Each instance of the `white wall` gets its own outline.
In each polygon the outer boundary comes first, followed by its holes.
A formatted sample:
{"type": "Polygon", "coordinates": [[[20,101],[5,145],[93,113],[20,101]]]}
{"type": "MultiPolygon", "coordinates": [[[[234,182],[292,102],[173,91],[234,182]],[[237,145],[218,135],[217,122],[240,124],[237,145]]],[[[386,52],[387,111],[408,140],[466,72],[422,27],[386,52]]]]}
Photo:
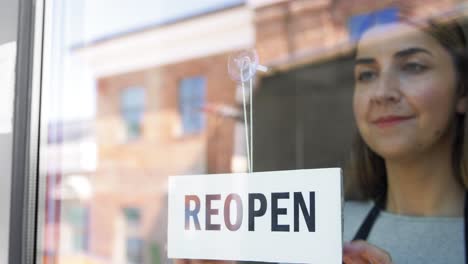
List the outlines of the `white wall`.
{"type": "MultiPolygon", "coordinates": [[[[18,12],[18,0],[0,0],[0,45],[6,53],[11,53],[3,58],[0,63],[2,71],[7,71],[0,75],[0,97],[5,98],[10,98],[11,102],[7,108],[2,110],[2,115],[8,114],[4,111],[9,111],[10,117],[13,112],[12,104],[13,84],[12,78],[14,69],[14,54],[15,50],[14,45],[4,45],[4,44],[16,41],[18,12]]],[[[11,177],[12,137],[11,128],[3,129],[0,132],[0,263],[8,263],[8,248],[10,201],[11,177]]],[[[11,124],[7,125],[3,124],[3,127],[11,127],[11,124]]],[[[6,122],[4,120],[0,122],[6,122]]]]}

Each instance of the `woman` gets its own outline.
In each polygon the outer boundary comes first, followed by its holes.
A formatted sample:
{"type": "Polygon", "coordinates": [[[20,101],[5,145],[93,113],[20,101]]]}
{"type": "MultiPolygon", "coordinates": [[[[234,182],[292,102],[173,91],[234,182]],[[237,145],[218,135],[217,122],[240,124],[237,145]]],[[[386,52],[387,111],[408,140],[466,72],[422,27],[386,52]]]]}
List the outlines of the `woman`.
{"type": "Polygon", "coordinates": [[[461,26],[455,22],[418,24],[405,22],[373,26],[364,33],[358,43],[355,64],[354,112],[359,134],[352,158],[352,168],[356,173],[356,185],[362,198],[374,202],[348,202],[345,206],[345,240],[353,241],[344,245],[343,263],[465,263],[467,251],[465,237],[465,196],[468,179],[468,143],[465,139],[468,130],[465,125],[468,81],[466,41],[461,26]]]}

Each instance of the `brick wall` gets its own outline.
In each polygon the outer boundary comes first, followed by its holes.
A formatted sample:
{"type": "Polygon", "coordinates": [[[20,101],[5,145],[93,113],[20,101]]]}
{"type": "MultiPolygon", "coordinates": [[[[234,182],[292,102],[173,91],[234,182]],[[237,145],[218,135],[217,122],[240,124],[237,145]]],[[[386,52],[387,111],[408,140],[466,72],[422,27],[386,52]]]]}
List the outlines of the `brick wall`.
{"type": "Polygon", "coordinates": [[[318,52],[333,48],[349,41],[347,26],[348,19],[355,15],[369,12],[391,6],[397,6],[403,16],[419,18],[428,16],[449,10],[460,1],[454,0],[354,0],[316,0],[312,1],[304,0],[291,0],[260,7],[255,10],[256,48],[263,64],[274,64],[278,62],[297,59],[318,52]]]}
{"type": "Polygon", "coordinates": [[[180,136],[181,127],[178,102],[178,86],[181,79],[188,77],[201,75],[206,77],[206,102],[235,105],[235,83],[227,76],[227,53],[215,56],[188,61],[181,63],[98,79],[98,108],[96,125],[98,149],[98,170],[92,181],[96,194],[91,205],[90,247],[93,253],[103,256],[111,256],[115,247],[116,222],[123,207],[138,207],[143,212],[141,234],[149,240],[158,227],[154,226],[158,212],[162,209],[168,176],[199,173],[226,173],[230,171],[230,164],[233,148],[233,133],[234,121],[211,114],[206,114],[206,129],[198,135],[180,136]],[[137,140],[127,141],[125,124],[120,113],[120,95],[126,87],[144,87],[146,95],[146,107],[143,118],[141,135],[137,140]]]}

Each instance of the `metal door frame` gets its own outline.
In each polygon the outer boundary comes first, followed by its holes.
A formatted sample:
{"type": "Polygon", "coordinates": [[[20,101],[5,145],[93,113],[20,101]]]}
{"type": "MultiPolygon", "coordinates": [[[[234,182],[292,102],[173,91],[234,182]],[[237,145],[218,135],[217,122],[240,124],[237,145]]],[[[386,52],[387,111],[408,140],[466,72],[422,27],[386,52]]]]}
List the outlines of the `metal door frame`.
{"type": "Polygon", "coordinates": [[[44,0],[19,0],[19,8],[16,63],[13,121],[13,138],[11,196],[8,260],[10,264],[25,264],[36,263],[37,237],[37,217],[39,166],[40,118],[42,58],[44,19],[44,0]]]}

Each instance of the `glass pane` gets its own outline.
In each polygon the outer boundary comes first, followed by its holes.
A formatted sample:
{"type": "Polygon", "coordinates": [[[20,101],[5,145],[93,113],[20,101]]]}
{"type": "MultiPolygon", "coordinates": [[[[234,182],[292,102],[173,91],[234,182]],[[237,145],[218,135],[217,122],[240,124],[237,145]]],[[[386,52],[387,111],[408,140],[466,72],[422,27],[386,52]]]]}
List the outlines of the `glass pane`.
{"type": "MultiPolygon", "coordinates": [[[[464,257],[463,208],[467,179],[464,134],[466,103],[467,31],[468,1],[371,1],[337,0],[333,1],[273,0],[160,0],[118,1],[65,0],[46,2],[46,10],[41,126],[47,127],[48,142],[40,147],[47,181],[41,188],[45,198],[40,209],[45,219],[39,219],[38,258],[43,263],[127,263],[138,264],[171,263],[203,263],[196,258],[168,258],[168,233],[171,193],[170,180],[177,176],[192,175],[193,185],[184,186],[188,191],[197,186],[216,189],[218,181],[204,182],[212,174],[227,174],[242,178],[248,172],[286,172],[294,175],[305,169],[342,167],[346,201],[343,210],[344,230],[336,228],[345,243],[357,238],[367,239],[366,245],[398,263],[460,263],[464,257]],[[376,218],[369,234],[357,231],[372,208],[376,218]]],[[[215,194],[209,201],[185,200],[185,210],[179,213],[189,226],[235,231],[240,210],[235,196],[223,205],[215,194]],[[220,223],[210,224],[210,212],[194,217],[211,200],[217,207],[212,213],[220,223]],[[220,208],[235,212],[221,217],[220,208]]],[[[258,257],[243,246],[250,245],[245,237],[227,249],[220,238],[213,239],[221,250],[238,253],[238,257],[217,258],[215,262],[253,262],[267,259],[273,262],[299,262],[297,256],[275,257],[303,240],[287,240],[279,248],[266,236],[257,243],[269,249],[267,257],[258,257]]],[[[314,219],[305,204],[322,203],[319,191],[306,200],[296,193],[279,194],[265,210],[282,209],[280,199],[298,198],[292,208],[306,219],[314,219]]],[[[272,221],[270,232],[294,233],[303,222],[296,221],[289,226],[272,221]]],[[[289,184],[267,179],[261,185],[284,189],[289,184]]],[[[354,243],[345,245],[344,257],[360,258],[351,254],[354,243]]],[[[317,236],[324,221],[306,227],[317,236]]],[[[231,188],[246,189],[241,180],[233,180],[231,188]]],[[[285,211],[265,214],[277,221],[285,211]]],[[[319,252],[321,248],[306,249],[304,255],[319,252]]],[[[195,250],[204,251],[204,244],[200,242],[195,250]]],[[[253,213],[262,214],[253,202],[253,213]]],[[[251,201],[262,203],[261,195],[251,201]]],[[[340,242],[336,254],[343,254],[340,242]]],[[[328,211],[317,205],[317,212],[328,211]]]]}
{"type": "Polygon", "coordinates": [[[0,175],[3,175],[0,179],[0,263],[7,263],[8,259],[8,250],[10,214],[11,176],[12,151],[13,131],[13,112],[15,80],[16,50],[17,46],[16,42],[17,38],[16,36],[18,27],[17,23],[18,19],[18,1],[2,1],[0,4],[0,149],[0,175]]]}

